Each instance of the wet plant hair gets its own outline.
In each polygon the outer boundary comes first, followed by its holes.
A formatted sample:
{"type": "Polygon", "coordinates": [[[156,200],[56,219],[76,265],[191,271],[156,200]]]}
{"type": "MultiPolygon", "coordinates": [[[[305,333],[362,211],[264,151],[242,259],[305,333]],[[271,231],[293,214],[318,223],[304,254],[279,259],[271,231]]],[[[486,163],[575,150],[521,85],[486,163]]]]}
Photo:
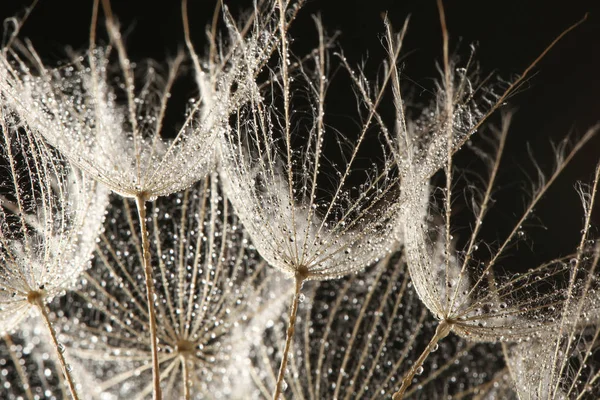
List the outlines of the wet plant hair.
{"type": "Polygon", "coordinates": [[[544,55],[579,22],[564,31],[518,76],[507,82],[479,73],[473,47],[465,59],[452,54],[442,0],[438,0],[442,41],[439,77],[431,90],[412,95],[401,61],[409,21],[396,33],[384,15],[380,39],[385,50],[376,78],[345,55],[319,15],[312,18],[314,49],[302,52],[293,25],[303,8],[305,0],[257,0],[238,18],[225,1],[218,1],[206,33],[205,52],[192,34],[187,0],[181,2],[183,50],[165,64],[150,60],[133,62],[133,50],[107,0],[93,0],[88,49],[82,53],[70,52],[65,63],[50,67],[29,40],[9,31],[0,55],[0,398],[13,400],[62,399],[299,399],[591,399],[600,396],[598,264],[600,255],[593,218],[600,168],[589,183],[575,186],[583,203],[582,229],[571,249],[527,256],[531,226],[542,222],[535,210],[600,129],[594,125],[575,140],[574,135],[553,144],[553,163],[539,162],[532,156],[527,167],[535,176],[517,198],[524,203],[495,218],[503,196],[503,175],[512,173],[506,153],[513,112],[502,105],[521,88],[544,55]],[[179,125],[169,127],[177,81],[188,72],[194,96],[182,98],[179,125]],[[355,108],[344,108],[341,119],[333,92],[344,85],[355,108]],[[100,20],[106,28],[108,43],[96,39],[100,20]]]}
{"type": "Polygon", "coordinates": [[[0,184],[0,333],[8,338],[11,333],[18,331],[24,320],[35,310],[40,314],[50,333],[50,337],[68,382],[71,393],[75,398],[75,388],[63,354],[64,346],[59,343],[46,305],[56,297],[64,295],[65,291],[75,285],[82,272],[88,267],[96,239],[101,229],[108,198],[108,191],[62,159],[42,141],[33,134],[28,126],[9,108],[2,106],[0,112],[0,122],[3,163],[3,173],[0,184]]]}

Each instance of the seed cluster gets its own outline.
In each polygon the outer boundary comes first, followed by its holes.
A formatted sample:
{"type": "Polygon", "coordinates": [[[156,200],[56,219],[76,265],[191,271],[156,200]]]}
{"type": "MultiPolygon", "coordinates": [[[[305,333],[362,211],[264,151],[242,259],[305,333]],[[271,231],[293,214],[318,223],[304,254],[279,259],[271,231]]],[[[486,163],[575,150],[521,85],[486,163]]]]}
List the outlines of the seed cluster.
{"type": "Polygon", "coordinates": [[[208,54],[200,56],[190,39],[186,0],[182,2],[183,26],[187,55],[182,51],[163,69],[156,62],[132,63],[109,0],[95,0],[89,49],[58,68],[45,65],[30,42],[16,35],[5,43],[0,59],[0,399],[346,399],[592,399],[600,397],[600,291],[597,268],[600,257],[592,219],[600,175],[600,163],[589,182],[575,185],[583,206],[581,234],[571,252],[532,264],[518,252],[536,218],[535,210],[561,174],[600,128],[592,127],[577,140],[567,139],[556,145],[553,169],[531,162],[538,175],[506,229],[499,230],[494,241],[487,239],[504,159],[512,114],[500,109],[551,47],[578,24],[566,29],[520,76],[508,83],[480,77],[470,58],[465,64],[451,57],[443,5],[438,1],[443,41],[441,75],[429,102],[415,106],[401,76],[400,55],[408,24],[397,32],[386,18],[381,29],[387,56],[377,79],[348,62],[315,16],[316,47],[306,55],[294,55],[290,30],[304,0],[258,0],[244,19],[236,21],[221,2],[208,33],[208,54]],[[335,127],[327,104],[334,75],[352,83],[356,102],[354,129],[335,127]],[[187,66],[194,74],[199,96],[191,99],[174,136],[165,125],[175,82],[187,66]],[[471,153],[480,169],[471,172],[455,164],[456,153],[471,153]],[[95,43],[101,14],[110,42],[95,43]],[[382,109],[385,103],[394,107],[392,122],[382,109]],[[499,113],[497,127],[489,122],[499,113]]]}

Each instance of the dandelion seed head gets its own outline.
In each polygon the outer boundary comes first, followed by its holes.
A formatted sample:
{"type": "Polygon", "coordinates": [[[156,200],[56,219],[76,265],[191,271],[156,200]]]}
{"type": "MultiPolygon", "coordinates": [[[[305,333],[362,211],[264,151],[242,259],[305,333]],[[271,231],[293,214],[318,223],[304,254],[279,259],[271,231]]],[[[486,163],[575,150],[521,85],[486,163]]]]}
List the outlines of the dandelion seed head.
{"type": "Polygon", "coordinates": [[[115,192],[127,197],[142,196],[148,200],[182,190],[207,174],[214,168],[218,138],[228,130],[228,118],[241,105],[248,101],[255,86],[254,79],[243,80],[243,74],[256,72],[263,64],[268,48],[260,47],[260,38],[255,28],[244,39],[232,25],[229,42],[220,43],[219,59],[206,59],[207,69],[198,76],[201,97],[191,105],[180,128],[173,137],[164,132],[164,121],[173,83],[177,77],[183,58],[181,53],[172,61],[165,74],[153,61],[134,63],[129,60],[116,23],[109,19],[107,25],[112,46],[93,46],[85,57],[75,56],[64,67],[52,68],[43,65],[33,49],[19,44],[3,53],[1,67],[3,77],[1,91],[6,100],[29,126],[80,168],[115,192]],[[32,65],[25,64],[24,59],[35,60],[32,65]]]}
{"type": "Polygon", "coordinates": [[[19,322],[29,314],[28,310],[32,307],[32,301],[42,297],[44,301],[50,301],[70,287],[89,263],[98,233],[102,225],[108,194],[107,190],[95,183],[88,177],[62,162],[54,152],[32,136],[28,126],[20,124],[11,112],[4,107],[1,115],[4,167],[8,172],[1,180],[2,193],[0,215],[0,328],[3,334],[13,330],[19,322]]]}
{"type": "MultiPolygon", "coordinates": [[[[182,383],[184,376],[197,398],[226,398],[236,383],[228,378],[234,373],[243,376],[241,363],[254,334],[245,328],[263,304],[262,289],[255,287],[264,267],[249,248],[243,232],[233,228],[238,224],[217,186],[217,180],[214,176],[181,193],[160,199],[153,203],[148,217],[156,291],[155,302],[157,312],[159,360],[163,377],[163,394],[175,398],[183,393],[182,383]]],[[[126,199],[115,201],[110,211],[118,222],[104,233],[98,246],[94,268],[85,274],[85,286],[71,295],[75,314],[65,321],[73,336],[69,339],[70,354],[100,381],[96,396],[106,395],[119,397],[151,392],[150,369],[151,354],[146,307],[140,243],[137,234],[137,222],[130,203],[126,199]],[[125,232],[129,234],[110,241],[111,232],[125,232]]]]}
{"type": "Polygon", "coordinates": [[[427,133],[414,133],[410,124],[403,121],[397,125],[405,128],[397,142],[397,159],[403,175],[401,196],[406,214],[400,233],[405,245],[404,250],[415,288],[424,303],[438,319],[450,323],[454,332],[470,340],[487,341],[519,341],[540,334],[559,319],[568,293],[564,278],[569,272],[568,258],[560,257],[530,268],[526,272],[510,273],[502,264],[513,244],[527,239],[522,226],[531,216],[532,210],[569,160],[594,133],[593,128],[575,145],[560,148],[557,164],[548,179],[536,164],[541,179],[533,185],[531,200],[507,236],[496,244],[483,243],[480,234],[489,210],[494,203],[493,196],[511,116],[505,113],[501,128],[492,128],[495,139],[486,138],[488,148],[480,148],[472,144],[467,147],[488,166],[489,173],[483,188],[472,190],[473,195],[461,196],[459,190],[461,177],[453,163],[453,154],[487,118],[486,107],[494,107],[494,102],[486,104],[486,98],[473,107],[474,95],[469,76],[462,71],[445,71],[443,84],[439,88],[436,112],[431,113],[427,133]],[[465,233],[457,224],[456,203],[459,197],[467,197],[471,203],[464,207],[470,209],[467,238],[459,243],[454,237],[455,232],[465,233]],[[435,168],[424,174],[421,165],[423,163],[443,169],[446,181],[442,188],[430,190],[428,180],[435,168]],[[417,151],[410,149],[416,145],[417,151]]]}
{"type": "Polygon", "coordinates": [[[257,95],[249,106],[240,109],[237,119],[238,125],[222,137],[220,170],[223,176],[226,191],[258,251],[272,266],[292,276],[299,274],[305,279],[332,279],[364,268],[395,249],[397,238],[393,233],[397,223],[400,205],[391,200],[397,188],[398,178],[394,173],[390,163],[384,160],[361,170],[360,174],[353,172],[357,161],[357,155],[371,138],[366,136],[370,124],[361,125],[355,140],[327,126],[326,93],[328,70],[327,50],[321,35],[321,47],[305,66],[294,72],[286,67],[282,59],[278,70],[273,73],[272,84],[265,89],[266,94],[257,95]],[[329,159],[323,154],[326,143],[339,145],[342,163],[329,159]],[[282,103],[268,104],[264,99],[283,98],[282,103]],[[304,110],[303,101],[310,104],[304,110]]]}

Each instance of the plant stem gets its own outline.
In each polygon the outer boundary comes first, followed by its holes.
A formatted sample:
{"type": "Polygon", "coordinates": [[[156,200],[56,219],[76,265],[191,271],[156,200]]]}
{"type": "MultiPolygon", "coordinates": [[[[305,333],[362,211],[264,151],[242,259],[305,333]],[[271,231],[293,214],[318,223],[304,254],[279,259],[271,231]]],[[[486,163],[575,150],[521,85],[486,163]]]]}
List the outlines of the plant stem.
{"type": "Polygon", "coordinates": [[[445,320],[442,320],[437,327],[434,335],[423,352],[402,380],[401,388],[392,395],[392,400],[402,400],[405,392],[412,382],[412,380],[416,374],[418,369],[422,367],[422,365],[439,341],[444,338],[449,334],[452,325],[445,320]]]}
{"type": "Polygon", "coordinates": [[[185,400],[190,400],[190,389],[189,374],[190,372],[187,364],[187,360],[185,356],[181,358],[182,368],[183,386],[184,392],[184,396],[183,396],[185,400]]]}
{"type": "Polygon", "coordinates": [[[282,360],[280,366],[275,391],[273,396],[273,400],[278,400],[280,395],[287,365],[289,352],[295,329],[300,292],[303,281],[305,279],[301,274],[297,274],[295,278],[295,291],[291,308],[289,320],[289,326],[288,326],[282,360]]]}
{"type": "Polygon", "coordinates": [[[38,308],[49,332],[63,373],[66,379],[73,400],[79,400],[75,384],[72,377],[63,354],[64,349],[61,350],[61,346],[58,341],[57,337],[50,320],[46,306],[44,302],[42,293],[36,291],[29,294],[28,299],[30,303],[38,308]]]}
{"type": "Polygon", "coordinates": [[[150,332],[152,357],[153,393],[153,400],[162,400],[160,384],[160,374],[158,356],[158,347],[157,332],[154,302],[154,289],[153,274],[150,262],[150,257],[149,242],[146,221],[145,195],[139,194],[136,198],[136,204],[138,212],[143,252],[143,263],[147,296],[148,311],[150,332]]]}

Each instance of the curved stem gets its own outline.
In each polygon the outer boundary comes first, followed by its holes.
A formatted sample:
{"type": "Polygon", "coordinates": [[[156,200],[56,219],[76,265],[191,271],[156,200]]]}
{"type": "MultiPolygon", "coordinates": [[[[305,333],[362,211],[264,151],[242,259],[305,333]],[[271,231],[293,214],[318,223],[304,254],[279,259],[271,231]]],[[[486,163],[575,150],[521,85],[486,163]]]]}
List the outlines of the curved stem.
{"type": "Polygon", "coordinates": [[[402,400],[405,392],[408,388],[417,372],[439,341],[447,336],[451,329],[451,324],[444,320],[439,323],[439,324],[434,335],[423,352],[402,380],[401,388],[392,395],[392,400],[402,400]]]}
{"type": "Polygon", "coordinates": [[[149,321],[151,343],[152,361],[153,391],[153,399],[158,400],[162,399],[160,384],[160,373],[158,357],[158,346],[156,320],[154,304],[154,286],[152,269],[150,263],[150,257],[149,242],[146,221],[145,197],[142,193],[136,197],[136,204],[138,212],[143,252],[143,263],[147,296],[148,315],[149,321]]]}
{"type": "Polygon", "coordinates": [[[66,379],[73,400],[79,400],[74,381],[71,375],[70,370],[63,355],[64,349],[59,343],[54,329],[50,320],[46,306],[43,301],[43,297],[39,292],[35,292],[29,295],[29,302],[38,308],[52,339],[52,343],[59,361],[63,373],[66,379]]]}
{"type": "Polygon", "coordinates": [[[292,340],[295,330],[295,322],[296,324],[298,306],[301,287],[304,279],[301,274],[297,274],[295,278],[295,291],[291,308],[289,321],[289,325],[287,330],[285,346],[284,347],[282,360],[281,362],[277,379],[276,388],[273,396],[273,400],[278,400],[281,393],[282,385],[284,378],[288,360],[288,357],[292,340]]]}

